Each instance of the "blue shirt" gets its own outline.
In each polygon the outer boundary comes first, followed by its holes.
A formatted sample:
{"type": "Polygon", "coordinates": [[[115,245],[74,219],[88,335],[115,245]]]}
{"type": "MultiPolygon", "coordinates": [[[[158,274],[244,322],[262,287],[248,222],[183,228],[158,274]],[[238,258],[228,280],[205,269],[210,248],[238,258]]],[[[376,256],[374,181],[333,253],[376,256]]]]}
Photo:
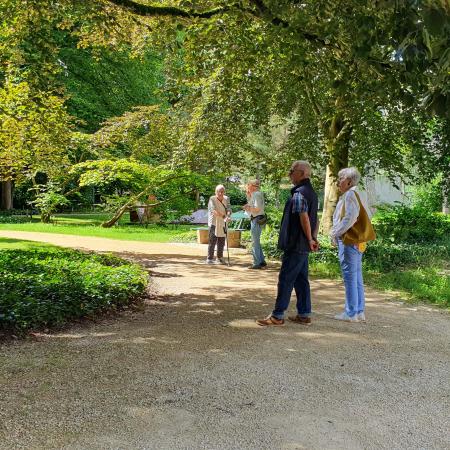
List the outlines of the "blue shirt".
{"type": "Polygon", "coordinates": [[[301,213],[308,212],[308,205],[307,201],[303,195],[299,192],[295,192],[292,198],[292,213],[296,213],[300,214],[301,213]]]}

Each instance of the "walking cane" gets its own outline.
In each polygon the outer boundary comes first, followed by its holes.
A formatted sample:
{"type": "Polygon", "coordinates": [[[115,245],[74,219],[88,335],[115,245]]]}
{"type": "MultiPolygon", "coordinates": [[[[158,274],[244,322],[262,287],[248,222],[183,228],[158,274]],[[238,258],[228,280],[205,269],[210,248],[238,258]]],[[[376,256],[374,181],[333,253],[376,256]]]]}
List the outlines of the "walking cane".
{"type": "Polygon", "coordinates": [[[226,239],[227,252],[228,262],[228,266],[230,266],[230,259],[229,252],[228,237],[227,222],[225,222],[224,227],[224,231],[226,239]]]}

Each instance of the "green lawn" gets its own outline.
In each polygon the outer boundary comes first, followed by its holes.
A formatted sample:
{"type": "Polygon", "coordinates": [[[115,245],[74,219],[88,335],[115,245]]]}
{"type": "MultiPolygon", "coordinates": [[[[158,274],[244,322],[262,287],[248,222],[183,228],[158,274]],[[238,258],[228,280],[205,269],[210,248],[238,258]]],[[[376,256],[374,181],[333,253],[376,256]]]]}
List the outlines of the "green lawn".
{"type": "Polygon", "coordinates": [[[141,225],[133,225],[129,224],[128,215],[125,215],[117,225],[111,228],[103,228],[99,225],[104,221],[107,215],[98,213],[90,214],[64,214],[56,215],[54,222],[50,224],[41,224],[38,217],[34,216],[32,221],[24,223],[0,223],[0,230],[6,230],[36,232],[55,233],[73,235],[101,237],[120,240],[128,240],[154,242],[170,242],[182,237],[191,230],[194,226],[188,225],[169,225],[165,226],[157,225],[149,225],[147,228],[141,225]]]}
{"type": "MultiPolygon", "coordinates": [[[[363,270],[364,284],[381,291],[385,291],[393,294],[405,301],[414,302],[428,302],[446,308],[450,308],[450,265],[443,262],[440,264],[434,261],[434,265],[422,268],[410,268],[383,273],[367,270],[363,270]]],[[[315,262],[310,265],[310,276],[314,278],[329,278],[338,280],[342,279],[340,268],[338,264],[315,262]]]]}
{"type": "Polygon", "coordinates": [[[0,250],[27,250],[40,249],[42,248],[53,247],[49,244],[30,241],[11,239],[5,238],[0,238],[0,250]]]}

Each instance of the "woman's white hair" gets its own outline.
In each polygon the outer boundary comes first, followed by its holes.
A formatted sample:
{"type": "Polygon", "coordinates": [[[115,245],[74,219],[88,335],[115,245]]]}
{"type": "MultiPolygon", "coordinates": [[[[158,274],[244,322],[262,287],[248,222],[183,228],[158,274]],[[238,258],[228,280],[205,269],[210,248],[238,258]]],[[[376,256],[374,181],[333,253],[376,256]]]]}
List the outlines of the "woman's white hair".
{"type": "Polygon", "coordinates": [[[215,191],[216,195],[218,191],[222,189],[223,189],[225,190],[225,186],[222,184],[218,184],[220,185],[217,185],[215,189],[215,191]]]}
{"type": "Polygon", "coordinates": [[[351,182],[351,186],[355,186],[359,183],[361,176],[357,168],[353,167],[348,167],[350,168],[345,168],[340,170],[338,174],[339,179],[349,179],[351,182]]]}

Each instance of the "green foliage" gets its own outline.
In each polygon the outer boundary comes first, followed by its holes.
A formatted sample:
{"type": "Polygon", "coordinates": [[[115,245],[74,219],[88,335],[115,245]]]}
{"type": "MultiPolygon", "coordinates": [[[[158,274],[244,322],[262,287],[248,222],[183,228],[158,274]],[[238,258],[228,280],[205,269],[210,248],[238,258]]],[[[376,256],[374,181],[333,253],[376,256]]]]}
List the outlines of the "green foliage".
{"type": "Polygon", "coordinates": [[[31,328],[60,325],[70,320],[85,317],[93,317],[102,311],[109,309],[116,309],[127,304],[144,292],[147,282],[147,275],[141,268],[113,256],[85,254],[77,251],[37,247],[24,250],[3,250],[0,254],[0,327],[24,330],[31,328]]]}
{"type": "Polygon", "coordinates": [[[159,105],[152,106],[137,106],[120,116],[110,118],[103,123],[101,128],[92,136],[92,145],[98,152],[115,157],[130,157],[141,162],[153,165],[163,164],[169,162],[177,166],[180,162],[175,160],[174,152],[178,143],[179,125],[171,114],[163,111],[159,105]]]}
{"type": "Polygon", "coordinates": [[[195,200],[194,191],[198,191],[210,184],[210,180],[204,176],[184,170],[171,170],[163,166],[152,166],[128,159],[121,159],[117,160],[107,160],[89,161],[73,166],[72,173],[78,177],[80,186],[94,186],[102,190],[109,206],[117,208],[114,217],[109,221],[104,223],[103,226],[112,226],[128,208],[137,206],[142,203],[154,208],[151,212],[161,215],[161,219],[175,219],[195,209],[195,200]]]}
{"type": "Polygon", "coordinates": [[[231,184],[227,185],[227,183],[225,183],[226,190],[226,194],[229,198],[232,205],[240,206],[238,210],[241,210],[241,206],[245,205],[247,203],[247,199],[245,191],[239,185],[231,184]]]}
{"type": "Polygon", "coordinates": [[[396,270],[384,273],[369,273],[365,275],[365,279],[373,286],[377,288],[397,292],[402,292],[408,298],[412,300],[424,300],[445,307],[450,307],[450,271],[438,266],[431,265],[431,266],[415,268],[414,269],[396,270]]]}
{"type": "Polygon", "coordinates": [[[59,207],[66,206],[70,204],[69,200],[63,195],[52,189],[50,184],[47,189],[38,193],[35,199],[32,203],[39,210],[41,215],[41,219],[43,223],[47,223],[51,220],[51,215],[56,212],[59,207]]]}
{"type": "Polygon", "coordinates": [[[443,194],[442,177],[441,175],[434,178],[431,182],[427,183],[421,184],[412,188],[412,199],[413,205],[417,208],[431,212],[437,212],[441,211],[443,202],[443,194]]]}
{"type": "Polygon", "coordinates": [[[159,103],[159,99],[155,96],[155,91],[163,82],[162,75],[161,62],[154,56],[147,52],[139,57],[133,58],[130,52],[121,52],[104,49],[95,52],[91,49],[81,49],[76,47],[76,43],[66,38],[67,43],[60,51],[59,58],[64,66],[61,75],[61,83],[65,86],[68,99],[66,103],[69,113],[81,121],[80,128],[88,133],[97,131],[101,123],[114,116],[120,116],[137,105],[148,105],[159,103]]]}
{"type": "Polygon", "coordinates": [[[63,100],[52,93],[41,91],[35,91],[27,81],[15,82],[9,79],[0,89],[0,177],[4,179],[12,178],[21,179],[28,177],[34,177],[39,171],[51,174],[61,173],[68,162],[65,150],[69,144],[70,132],[70,120],[65,108],[63,100]]]}
{"type": "Polygon", "coordinates": [[[120,159],[116,160],[104,160],[88,161],[74,165],[71,169],[71,173],[79,179],[79,185],[83,187],[92,186],[107,191],[112,189],[125,190],[133,192],[138,192],[142,190],[151,183],[152,175],[158,171],[145,164],[136,161],[125,159],[120,159]]]}
{"type": "Polygon", "coordinates": [[[393,243],[388,241],[376,240],[368,245],[367,249],[364,256],[364,266],[368,269],[384,273],[394,272],[406,268],[425,267],[445,261],[450,259],[450,243],[443,243],[439,244],[435,243],[393,243]]]}
{"type": "Polygon", "coordinates": [[[379,210],[373,219],[373,223],[379,238],[395,243],[419,243],[438,242],[450,236],[450,217],[440,213],[433,213],[429,210],[420,207],[396,206],[383,208],[379,210]]]}
{"type": "MultiPolygon", "coordinates": [[[[450,296],[448,266],[450,259],[450,218],[439,213],[432,213],[419,207],[411,208],[402,206],[389,208],[378,212],[373,221],[377,232],[377,240],[369,243],[363,259],[363,266],[366,280],[376,288],[402,291],[405,295],[414,299],[424,300],[445,306],[450,306],[450,296]]],[[[319,236],[320,246],[319,252],[310,254],[310,268],[313,275],[323,277],[340,277],[340,269],[336,247],[332,246],[329,238],[319,236]]],[[[261,242],[265,254],[272,257],[280,257],[281,253],[277,248],[279,222],[273,214],[274,225],[268,225],[262,235],[261,242]]]]}
{"type": "Polygon", "coordinates": [[[172,238],[172,242],[189,243],[193,243],[197,242],[197,234],[195,230],[189,230],[187,231],[181,232],[172,238]]]}
{"type": "Polygon", "coordinates": [[[11,214],[6,214],[5,215],[3,211],[0,214],[0,223],[3,224],[10,224],[25,223],[30,222],[30,218],[28,216],[11,214]]]}

